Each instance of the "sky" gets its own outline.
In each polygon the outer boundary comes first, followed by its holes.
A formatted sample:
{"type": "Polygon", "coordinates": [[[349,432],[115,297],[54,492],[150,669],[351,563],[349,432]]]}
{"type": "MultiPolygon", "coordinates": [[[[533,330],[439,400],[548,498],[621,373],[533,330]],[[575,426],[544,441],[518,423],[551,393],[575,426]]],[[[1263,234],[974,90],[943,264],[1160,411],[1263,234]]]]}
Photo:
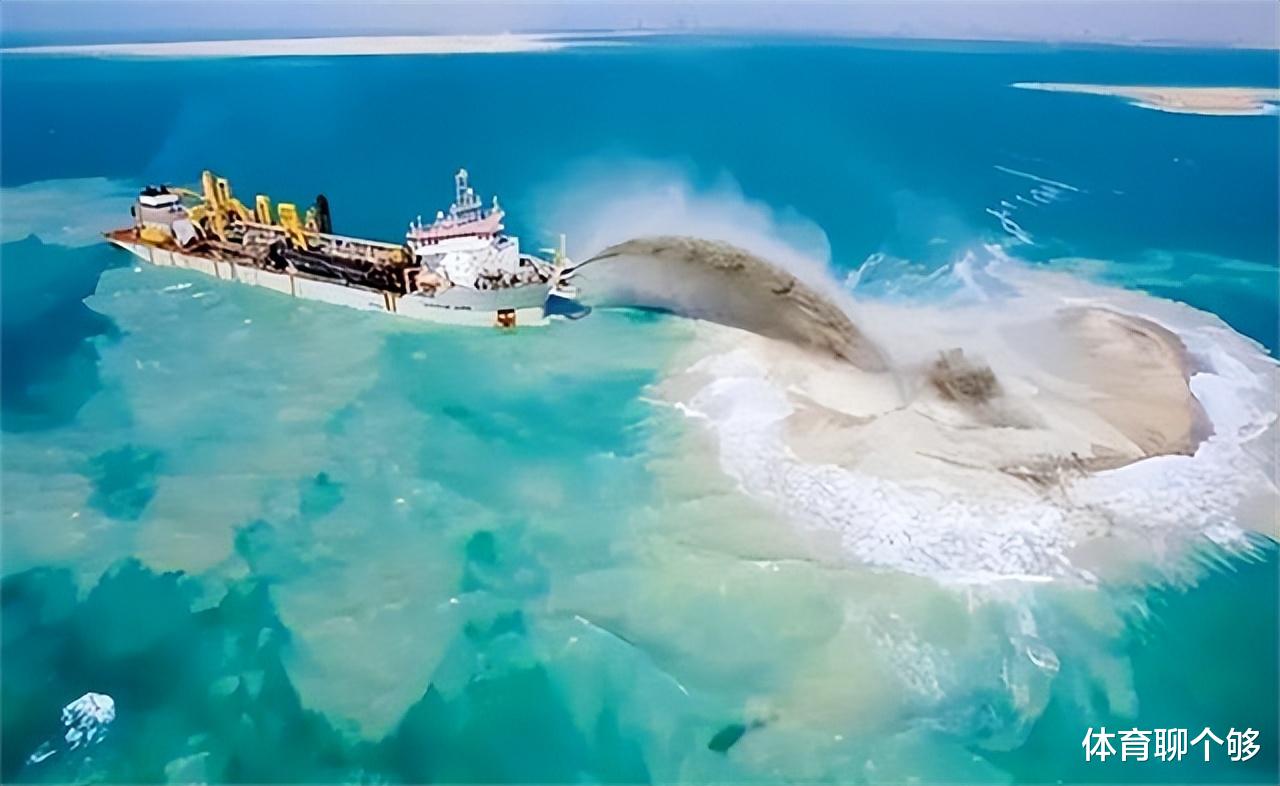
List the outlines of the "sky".
{"type": "Polygon", "coordinates": [[[0,44],[11,46],[45,43],[88,43],[254,37],[431,33],[483,33],[646,28],[679,31],[747,31],[957,39],[1178,43],[1279,48],[1280,2],[1269,0],[868,0],[782,2],[778,1],[709,0],[682,3],[668,0],[588,1],[435,2],[407,0],[67,0],[4,0],[0,5],[0,44]]]}

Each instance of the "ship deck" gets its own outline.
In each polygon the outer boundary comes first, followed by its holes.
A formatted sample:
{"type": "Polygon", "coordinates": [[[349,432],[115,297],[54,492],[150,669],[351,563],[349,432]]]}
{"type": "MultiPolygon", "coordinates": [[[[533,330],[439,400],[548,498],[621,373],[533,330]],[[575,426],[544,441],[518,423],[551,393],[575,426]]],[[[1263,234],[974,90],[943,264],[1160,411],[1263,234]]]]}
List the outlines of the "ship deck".
{"type": "Polygon", "coordinates": [[[550,286],[549,282],[527,283],[516,286],[487,290],[454,285],[435,294],[414,291],[408,293],[312,275],[292,267],[280,270],[266,262],[270,243],[229,243],[204,240],[183,247],[169,239],[159,242],[145,237],[135,228],[123,228],[104,233],[108,240],[154,265],[191,269],[217,278],[265,288],[296,297],[366,310],[384,311],[422,320],[460,324],[504,326],[542,324],[546,321],[543,308],[550,286]]]}

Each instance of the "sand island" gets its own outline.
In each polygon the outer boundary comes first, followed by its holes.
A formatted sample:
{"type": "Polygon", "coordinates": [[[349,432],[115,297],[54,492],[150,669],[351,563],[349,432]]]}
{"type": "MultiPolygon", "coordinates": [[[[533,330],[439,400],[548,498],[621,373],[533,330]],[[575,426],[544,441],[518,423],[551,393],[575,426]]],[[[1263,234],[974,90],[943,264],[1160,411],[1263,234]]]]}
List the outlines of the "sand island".
{"type": "Polygon", "coordinates": [[[1167,112],[1216,116],[1248,116],[1274,113],[1280,100],[1280,89],[1244,87],[1191,87],[1103,85],[1068,83],[1017,82],[1011,86],[1022,89],[1110,96],[1125,98],[1135,106],[1167,112]]]}
{"type": "Polygon", "coordinates": [[[999,580],[1092,582],[1101,573],[1185,548],[1215,522],[1240,520],[1240,505],[1271,506],[1275,496],[1241,455],[1273,445],[1273,420],[1264,409],[1277,384],[1276,367],[1244,339],[1228,338],[1220,322],[1179,304],[1096,285],[1057,273],[993,261],[982,268],[1000,299],[981,290],[958,302],[858,302],[818,271],[783,268],[745,249],[695,237],[654,236],[614,245],[572,269],[572,280],[586,304],[666,310],[700,320],[697,337],[656,388],[657,397],[709,427],[722,470],[749,496],[778,507],[802,531],[830,543],[827,551],[870,565],[962,584],[999,580]]]}
{"type": "Polygon", "coordinates": [[[382,55],[508,53],[550,51],[581,45],[608,45],[609,41],[583,39],[590,35],[524,34],[509,33],[486,35],[421,35],[324,37],[101,44],[18,47],[0,50],[7,54],[88,56],[93,57],[236,57],[382,55]]]}

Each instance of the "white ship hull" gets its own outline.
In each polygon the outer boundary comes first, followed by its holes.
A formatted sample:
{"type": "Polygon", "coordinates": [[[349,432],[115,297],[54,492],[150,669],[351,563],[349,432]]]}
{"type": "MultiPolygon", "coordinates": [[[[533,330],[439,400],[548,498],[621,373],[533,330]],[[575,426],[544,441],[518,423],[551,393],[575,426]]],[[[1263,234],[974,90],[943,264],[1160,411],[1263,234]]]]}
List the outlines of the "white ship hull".
{"type": "Polygon", "coordinates": [[[154,265],[190,269],[219,279],[266,288],[289,296],[369,311],[379,311],[419,320],[451,324],[490,327],[499,326],[502,314],[514,313],[514,326],[546,325],[544,304],[549,285],[528,285],[511,289],[482,291],[453,286],[436,297],[418,293],[406,295],[346,285],[302,275],[271,271],[221,260],[215,260],[155,247],[148,244],[112,238],[109,242],[154,265]]]}

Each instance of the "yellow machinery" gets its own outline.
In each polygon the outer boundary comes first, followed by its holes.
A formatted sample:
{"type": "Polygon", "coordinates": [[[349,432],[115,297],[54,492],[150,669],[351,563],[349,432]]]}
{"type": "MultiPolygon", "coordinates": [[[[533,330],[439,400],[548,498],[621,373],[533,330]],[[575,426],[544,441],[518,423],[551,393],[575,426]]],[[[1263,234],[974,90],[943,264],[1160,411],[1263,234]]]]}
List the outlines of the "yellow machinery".
{"type": "Polygon", "coordinates": [[[225,239],[227,227],[234,221],[252,221],[254,216],[241,202],[232,195],[230,184],[226,178],[217,177],[208,169],[202,173],[202,195],[203,203],[190,210],[190,216],[192,220],[203,225],[208,232],[218,239],[225,239]]]}
{"type": "Polygon", "coordinates": [[[300,248],[306,248],[306,241],[302,224],[295,204],[282,202],[277,205],[279,224],[285,231],[290,241],[300,248]]]}
{"type": "Polygon", "coordinates": [[[278,221],[272,221],[272,200],[265,194],[256,195],[253,212],[249,211],[233,194],[228,179],[216,176],[212,171],[204,170],[201,179],[201,194],[185,189],[176,189],[184,196],[200,199],[200,203],[189,209],[190,218],[204,228],[208,234],[220,240],[225,240],[228,227],[235,222],[255,223],[265,225],[277,225],[284,230],[289,241],[297,247],[304,248],[308,247],[306,231],[315,232],[319,230],[317,209],[313,207],[307,212],[305,222],[300,216],[296,205],[292,203],[280,203],[276,206],[278,221]]]}
{"type": "Polygon", "coordinates": [[[555,269],[562,269],[568,265],[569,260],[566,251],[566,235],[562,232],[559,236],[559,242],[557,247],[554,252],[553,263],[555,269]]]}
{"type": "Polygon", "coordinates": [[[557,248],[545,248],[541,250],[545,253],[553,253],[552,270],[549,280],[553,288],[559,283],[561,275],[570,262],[566,252],[566,234],[559,234],[559,242],[557,248]]]}
{"type": "Polygon", "coordinates": [[[257,223],[270,225],[272,223],[271,204],[270,197],[260,194],[255,197],[255,218],[257,223]]]}
{"type": "Polygon", "coordinates": [[[139,236],[141,240],[152,245],[163,246],[170,246],[173,242],[173,237],[170,233],[152,226],[143,226],[139,231],[139,236]]]}

